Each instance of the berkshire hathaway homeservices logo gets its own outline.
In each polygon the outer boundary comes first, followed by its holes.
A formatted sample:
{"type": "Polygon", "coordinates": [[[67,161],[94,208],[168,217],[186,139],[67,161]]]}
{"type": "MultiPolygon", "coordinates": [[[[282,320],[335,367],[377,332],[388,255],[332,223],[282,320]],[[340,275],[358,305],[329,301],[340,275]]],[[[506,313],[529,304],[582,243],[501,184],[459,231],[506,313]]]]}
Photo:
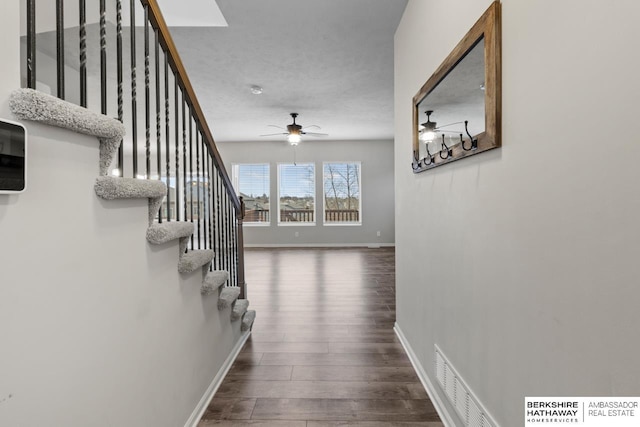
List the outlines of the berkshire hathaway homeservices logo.
{"type": "Polygon", "coordinates": [[[585,427],[640,427],[640,397],[525,397],[525,427],[541,426],[552,427],[559,427],[569,425],[585,427]]]}

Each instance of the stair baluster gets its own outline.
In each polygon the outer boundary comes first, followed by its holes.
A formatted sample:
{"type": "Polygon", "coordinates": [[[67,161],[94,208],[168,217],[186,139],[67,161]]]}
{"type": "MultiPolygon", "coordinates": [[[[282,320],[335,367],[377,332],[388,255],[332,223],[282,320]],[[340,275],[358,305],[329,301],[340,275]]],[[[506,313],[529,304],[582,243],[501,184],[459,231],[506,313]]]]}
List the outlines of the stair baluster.
{"type": "Polygon", "coordinates": [[[107,114],[107,50],[106,27],[106,0],[100,0],[100,19],[99,23],[100,29],[100,85],[101,113],[105,115],[107,114]]]}
{"type": "Polygon", "coordinates": [[[148,11],[148,5],[144,5],[144,71],[145,93],[145,179],[151,179],[151,153],[150,110],[150,45],[148,11]]]}
{"type": "Polygon", "coordinates": [[[166,159],[165,172],[165,181],[168,189],[166,199],[167,212],[166,215],[167,221],[171,221],[172,217],[172,211],[171,206],[172,198],[170,189],[171,187],[171,174],[170,167],[171,163],[170,158],[170,117],[169,86],[168,59],[166,53],[164,56],[164,86],[165,108],[165,155],[166,159]]]}
{"type": "MultiPolygon", "coordinates": [[[[196,201],[197,233],[197,245],[199,250],[201,247],[201,221],[202,211],[200,203],[200,188],[201,184],[200,173],[200,145],[201,135],[196,125],[197,132],[196,133],[196,197],[196,201]]],[[[192,205],[193,207],[193,200],[192,205]]]]}
{"type": "Polygon", "coordinates": [[[135,0],[130,0],[130,25],[129,30],[130,34],[131,58],[130,68],[131,78],[131,123],[132,131],[131,135],[132,141],[132,174],[133,178],[137,178],[138,174],[138,150],[137,139],[138,135],[137,128],[137,83],[136,60],[136,25],[135,0]]]}
{"type": "Polygon", "coordinates": [[[34,89],[36,88],[36,11],[35,0],[27,0],[27,29],[26,52],[27,56],[26,60],[27,80],[27,87],[34,89]]]}
{"type": "Polygon", "coordinates": [[[63,0],[56,0],[56,51],[57,71],[56,69],[57,77],[57,97],[61,99],[65,99],[65,88],[64,84],[65,74],[64,63],[65,65],[64,56],[64,4],[63,0]]]}
{"type": "MultiPolygon", "coordinates": [[[[189,209],[190,221],[193,225],[194,221],[194,208],[193,204],[194,200],[194,187],[193,164],[193,118],[191,114],[189,116],[189,179],[189,184],[188,188],[189,194],[189,209]]],[[[195,248],[193,233],[190,239],[190,248],[193,249],[195,248]]]]}
{"type": "Polygon", "coordinates": [[[80,0],[79,3],[79,55],[80,63],[79,74],[80,96],[80,105],[87,108],[87,54],[86,52],[87,48],[86,44],[87,40],[86,29],[86,0],[80,0]]]}
{"type": "MultiPolygon", "coordinates": [[[[123,87],[123,55],[122,32],[122,4],[121,0],[116,0],[116,54],[117,90],[117,100],[118,120],[122,123],[124,120],[124,110],[123,87]]],[[[124,176],[124,156],[123,143],[122,139],[118,149],[117,165],[118,176],[124,176]]]]}
{"type": "MultiPolygon", "coordinates": [[[[156,165],[157,179],[162,181],[162,171],[161,152],[162,154],[161,143],[162,136],[161,133],[161,101],[160,78],[160,62],[159,39],[157,30],[154,30],[155,39],[154,50],[155,88],[155,100],[156,122],[156,165]]],[[[163,211],[161,207],[158,212],[158,222],[162,223],[163,219],[163,211]]],[[[169,185],[167,182],[167,188],[169,191],[169,185]]],[[[166,194],[170,194],[168,190],[166,194]]]]}

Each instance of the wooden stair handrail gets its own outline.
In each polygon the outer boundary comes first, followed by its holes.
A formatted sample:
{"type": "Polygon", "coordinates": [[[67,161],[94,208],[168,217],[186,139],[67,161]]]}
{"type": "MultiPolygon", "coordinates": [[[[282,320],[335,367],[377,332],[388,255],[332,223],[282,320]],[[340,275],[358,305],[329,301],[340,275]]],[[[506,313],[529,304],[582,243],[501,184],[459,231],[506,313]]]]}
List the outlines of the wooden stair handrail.
{"type": "Polygon", "coordinates": [[[152,26],[158,33],[160,43],[168,57],[169,64],[174,73],[179,85],[183,90],[186,96],[186,100],[192,111],[195,119],[202,131],[204,138],[212,153],[215,166],[220,170],[226,190],[239,216],[243,214],[241,203],[233,188],[232,184],[214,140],[213,136],[205,118],[201,107],[199,103],[171,35],[156,0],[140,0],[143,5],[148,7],[148,17],[152,26]]]}

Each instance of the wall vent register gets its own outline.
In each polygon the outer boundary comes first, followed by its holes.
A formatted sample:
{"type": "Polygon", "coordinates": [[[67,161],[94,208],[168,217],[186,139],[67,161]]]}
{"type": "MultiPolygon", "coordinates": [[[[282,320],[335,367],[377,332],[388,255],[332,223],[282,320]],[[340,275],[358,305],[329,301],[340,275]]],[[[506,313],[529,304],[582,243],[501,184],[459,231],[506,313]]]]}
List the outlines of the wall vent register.
{"type": "Polygon", "coordinates": [[[435,345],[435,369],[437,381],[440,386],[443,390],[451,404],[456,410],[464,425],[468,427],[498,427],[470,389],[455,370],[439,348],[435,345]]]}

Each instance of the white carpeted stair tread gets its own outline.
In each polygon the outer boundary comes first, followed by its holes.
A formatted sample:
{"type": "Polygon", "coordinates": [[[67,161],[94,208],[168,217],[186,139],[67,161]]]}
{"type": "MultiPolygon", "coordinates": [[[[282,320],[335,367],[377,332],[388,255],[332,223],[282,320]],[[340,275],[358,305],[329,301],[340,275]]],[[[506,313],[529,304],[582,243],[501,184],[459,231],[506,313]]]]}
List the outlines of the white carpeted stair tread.
{"type": "Polygon", "coordinates": [[[162,244],[185,237],[191,236],[194,231],[194,224],[190,222],[176,221],[171,222],[157,223],[148,227],[146,237],[150,244],[162,244]]]}
{"type": "Polygon", "coordinates": [[[233,303],[239,297],[240,293],[240,287],[225,287],[221,292],[218,301],[218,308],[221,310],[230,307],[233,303]]]}
{"type": "Polygon", "coordinates": [[[100,138],[100,150],[99,169],[100,175],[106,175],[109,167],[125,133],[125,126],[118,120],[89,110],[58,98],[32,89],[23,88],[12,92],[9,103],[12,113],[20,119],[36,121],[46,124],[71,130],[80,133],[100,138]]]}
{"type": "Polygon", "coordinates": [[[212,272],[207,273],[201,288],[201,293],[204,295],[208,295],[216,291],[227,281],[229,277],[229,273],[224,270],[217,270],[212,272]]]}
{"type": "Polygon", "coordinates": [[[115,177],[107,176],[102,176],[97,178],[94,188],[97,195],[102,198],[108,200],[136,198],[155,198],[164,197],[166,193],[166,186],[162,181],[130,178],[115,177]]]}
{"type": "Polygon", "coordinates": [[[100,197],[107,200],[141,198],[148,198],[149,209],[148,218],[149,225],[151,225],[159,210],[166,193],[166,186],[163,182],[156,180],[152,180],[128,178],[105,176],[101,176],[96,179],[94,187],[96,194],[100,197]]]}
{"type": "Polygon", "coordinates": [[[198,268],[206,266],[213,260],[214,256],[214,252],[211,250],[191,250],[181,256],[178,265],[178,271],[181,273],[190,273],[196,271],[198,268]]]}
{"type": "Polygon", "coordinates": [[[231,313],[231,319],[232,321],[240,319],[244,314],[247,310],[249,306],[249,301],[245,299],[237,299],[233,307],[233,309],[231,313]]]}
{"type": "Polygon", "coordinates": [[[256,311],[254,310],[248,310],[243,316],[242,320],[241,329],[244,332],[250,330],[254,322],[256,315],[256,311]]]}

